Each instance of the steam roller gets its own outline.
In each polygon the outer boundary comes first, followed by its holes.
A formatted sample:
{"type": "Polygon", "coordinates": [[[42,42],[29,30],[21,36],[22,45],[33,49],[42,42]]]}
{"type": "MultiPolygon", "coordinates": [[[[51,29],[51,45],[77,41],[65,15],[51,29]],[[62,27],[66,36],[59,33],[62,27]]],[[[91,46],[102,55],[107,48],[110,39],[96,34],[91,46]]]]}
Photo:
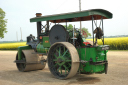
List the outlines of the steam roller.
{"type": "Polygon", "coordinates": [[[82,74],[86,74],[99,73],[99,74],[103,73],[107,74],[108,63],[107,58],[107,53],[109,49],[109,45],[104,45],[104,38],[103,23],[103,19],[108,19],[112,18],[112,13],[106,10],[100,9],[91,9],[93,10],[88,10],[70,13],[59,14],[55,15],[42,16],[42,14],[40,13],[36,13],[36,17],[30,19],[30,22],[36,22],[37,26],[37,38],[31,34],[27,37],[27,45],[25,46],[18,47],[18,52],[16,56],[16,60],[14,61],[19,71],[24,72],[30,71],[43,70],[45,67],[46,63],[48,63],[48,67],[51,73],[55,78],[62,79],[67,79],[73,77],[77,73],[82,74]],[[87,36],[88,36],[84,29],[77,29],[74,25],[74,27],[69,29],[67,26],[68,21],[69,22],[84,21],[88,21],[91,20],[92,22],[92,34],[93,38],[92,41],[88,40],[86,40],[87,36]],[[97,43],[97,39],[102,39],[103,45],[98,45],[97,43]],[[95,20],[100,20],[100,24],[98,28],[97,26],[98,26],[96,22],[98,22],[95,20]],[[42,25],[42,21],[46,21],[46,25],[42,25]],[[59,23],[64,23],[65,21],[66,25],[64,26],[59,23]],[[50,22],[54,24],[51,28],[49,22],[50,24],[50,22]],[[94,27],[95,25],[96,29],[94,31],[94,27]]]}

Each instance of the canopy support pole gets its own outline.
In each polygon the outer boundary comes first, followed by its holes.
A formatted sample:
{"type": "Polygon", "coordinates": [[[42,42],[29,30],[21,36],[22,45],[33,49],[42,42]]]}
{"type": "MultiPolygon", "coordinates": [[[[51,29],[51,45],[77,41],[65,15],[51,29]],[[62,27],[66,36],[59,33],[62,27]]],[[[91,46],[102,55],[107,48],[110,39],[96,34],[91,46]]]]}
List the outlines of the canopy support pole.
{"type": "Polygon", "coordinates": [[[94,36],[93,29],[94,31],[93,21],[94,19],[92,15],[92,28],[93,40],[93,47],[94,45],[94,36]]]}
{"type": "Polygon", "coordinates": [[[66,31],[67,29],[67,19],[66,21],[66,31]]]}
{"type": "Polygon", "coordinates": [[[47,30],[49,30],[49,21],[46,21],[47,25],[47,30]]]}
{"type": "Polygon", "coordinates": [[[103,37],[103,46],[104,44],[104,34],[103,23],[103,15],[101,21],[102,19],[102,25],[103,37]]]}

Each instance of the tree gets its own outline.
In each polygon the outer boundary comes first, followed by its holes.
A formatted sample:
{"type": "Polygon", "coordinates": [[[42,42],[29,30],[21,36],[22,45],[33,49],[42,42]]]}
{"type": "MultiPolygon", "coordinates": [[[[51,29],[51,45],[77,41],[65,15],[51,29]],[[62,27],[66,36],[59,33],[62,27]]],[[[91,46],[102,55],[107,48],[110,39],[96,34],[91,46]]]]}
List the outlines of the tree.
{"type": "Polygon", "coordinates": [[[88,29],[84,27],[81,29],[87,33],[87,37],[92,35],[90,34],[92,33],[89,33],[88,29]]]}
{"type": "MultiPolygon", "coordinates": [[[[72,24],[70,24],[67,26],[67,30],[73,30],[73,28],[72,24]]],[[[63,26],[66,28],[66,25],[63,26]]]]}
{"type": "MultiPolygon", "coordinates": [[[[92,35],[91,34],[91,32],[90,34],[87,28],[83,27],[82,30],[83,30],[87,33],[87,37],[92,35]]],[[[70,24],[67,26],[67,30],[73,30],[73,26],[74,25],[70,24]]],[[[66,25],[63,26],[66,28],[66,25]]],[[[80,30],[80,29],[79,28],[79,30],[80,30]]]]}
{"type": "Polygon", "coordinates": [[[6,22],[7,24],[7,19],[3,19],[5,18],[5,13],[0,7],[0,37],[1,39],[4,38],[4,33],[7,33],[6,22]]]}

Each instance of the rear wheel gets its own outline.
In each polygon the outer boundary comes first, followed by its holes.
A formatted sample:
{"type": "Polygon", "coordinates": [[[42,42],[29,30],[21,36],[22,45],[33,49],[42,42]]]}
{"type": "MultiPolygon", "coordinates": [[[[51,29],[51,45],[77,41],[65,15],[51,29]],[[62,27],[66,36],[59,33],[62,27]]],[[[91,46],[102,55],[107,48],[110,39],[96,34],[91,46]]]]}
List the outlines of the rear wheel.
{"type": "Polygon", "coordinates": [[[48,55],[48,65],[51,72],[56,78],[63,79],[69,78],[75,75],[79,67],[79,58],[76,48],[71,44],[67,42],[59,42],[54,44],[53,44],[50,49],[48,55]]]}

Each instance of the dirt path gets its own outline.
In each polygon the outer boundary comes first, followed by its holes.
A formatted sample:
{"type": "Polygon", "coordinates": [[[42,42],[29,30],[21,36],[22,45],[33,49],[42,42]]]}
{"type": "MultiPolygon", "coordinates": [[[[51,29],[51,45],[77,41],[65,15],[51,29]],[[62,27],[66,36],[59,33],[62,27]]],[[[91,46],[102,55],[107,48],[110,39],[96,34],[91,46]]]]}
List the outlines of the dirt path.
{"type": "Polygon", "coordinates": [[[108,68],[108,73],[107,75],[103,74],[99,74],[85,75],[78,74],[72,78],[67,80],[61,80],[54,78],[54,77],[50,72],[47,66],[46,67],[44,70],[35,71],[27,72],[19,72],[16,67],[15,63],[12,62],[15,60],[16,51],[0,51],[0,85],[80,85],[85,84],[90,85],[88,84],[101,85],[128,85],[128,51],[109,51],[108,54],[108,59],[109,63],[108,68]]]}

